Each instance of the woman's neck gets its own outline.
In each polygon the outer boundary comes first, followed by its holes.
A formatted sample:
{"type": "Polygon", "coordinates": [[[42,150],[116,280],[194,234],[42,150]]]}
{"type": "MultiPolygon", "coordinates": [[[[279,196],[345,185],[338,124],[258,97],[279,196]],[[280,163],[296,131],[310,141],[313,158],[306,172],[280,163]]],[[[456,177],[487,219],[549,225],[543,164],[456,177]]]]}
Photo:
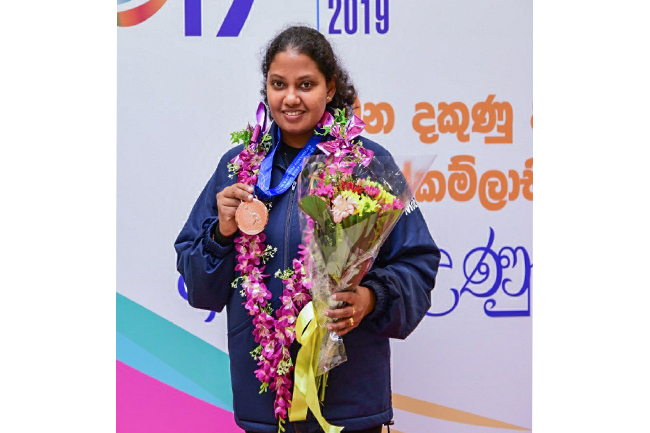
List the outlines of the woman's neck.
{"type": "Polygon", "coordinates": [[[300,149],[304,147],[312,136],[313,135],[313,131],[300,134],[293,134],[287,133],[281,130],[281,138],[283,142],[287,145],[291,147],[300,149]]]}

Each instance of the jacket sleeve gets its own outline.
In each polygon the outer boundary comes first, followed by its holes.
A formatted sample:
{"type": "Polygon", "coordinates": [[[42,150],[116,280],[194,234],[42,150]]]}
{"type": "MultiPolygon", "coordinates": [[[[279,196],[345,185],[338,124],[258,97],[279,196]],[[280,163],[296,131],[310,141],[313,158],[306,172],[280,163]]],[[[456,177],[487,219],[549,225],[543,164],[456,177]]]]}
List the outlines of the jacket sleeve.
{"type": "MultiPolygon", "coordinates": [[[[373,267],[363,279],[361,285],[373,290],[378,298],[374,309],[361,323],[384,337],[405,339],[415,328],[423,318],[431,305],[431,292],[434,286],[440,259],[440,252],[433,240],[419,208],[415,207],[410,213],[404,213],[380,250],[373,267]]],[[[409,206],[416,206],[414,199],[409,206]]]]}
{"type": "Polygon", "coordinates": [[[227,166],[231,152],[228,152],[221,160],[215,172],[201,193],[193,207],[190,214],[175,243],[175,249],[177,253],[177,269],[184,279],[188,292],[188,302],[192,307],[220,312],[227,303],[233,290],[230,285],[235,276],[234,270],[236,261],[233,243],[224,246],[214,241],[211,236],[218,221],[218,214],[216,194],[235,180],[227,177],[227,166]]]}

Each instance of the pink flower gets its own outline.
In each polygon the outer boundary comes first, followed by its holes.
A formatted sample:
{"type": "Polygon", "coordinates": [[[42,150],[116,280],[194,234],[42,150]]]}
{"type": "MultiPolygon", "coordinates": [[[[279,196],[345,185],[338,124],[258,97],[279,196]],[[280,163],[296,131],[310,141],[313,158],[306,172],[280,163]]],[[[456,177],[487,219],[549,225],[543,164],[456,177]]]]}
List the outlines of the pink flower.
{"type": "Polygon", "coordinates": [[[272,297],[271,293],[267,289],[264,283],[260,282],[253,282],[250,286],[246,291],[247,297],[251,300],[259,303],[263,305],[267,303],[264,301],[272,297]]]}
{"type": "Polygon", "coordinates": [[[274,318],[270,315],[265,312],[261,312],[253,321],[255,324],[259,324],[263,326],[269,327],[273,327],[275,322],[274,318]]]}
{"type": "Polygon", "coordinates": [[[264,383],[268,383],[271,382],[271,378],[275,375],[275,369],[273,368],[268,360],[262,360],[257,364],[261,367],[259,369],[255,370],[255,374],[258,379],[259,380],[264,383]]]}
{"type": "Polygon", "coordinates": [[[250,163],[251,167],[256,168],[258,168],[261,164],[266,155],[263,154],[256,154],[251,158],[250,163]]]}
{"type": "Polygon", "coordinates": [[[257,181],[257,175],[249,175],[243,170],[239,173],[238,177],[238,181],[245,184],[250,185],[255,185],[257,181]]]}
{"type": "Polygon", "coordinates": [[[334,193],[334,189],[332,185],[328,184],[329,185],[320,185],[316,188],[315,193],[317,195],[323,197],[327,197],[331,198],[332,197],[334,193]]]}
{"type": "Polygon", "coordinates": [[[256,342],[258,343],[264,339],[267,339],[271,336],[270,327],[262,325],[256,325],[254,329],[253,330],[253,334],[256,342]]]}
{"type": "Polygon", "coordinates": [[[249,274],[255,265],[259,265],[260,261],[259,257],[255,257],[250,259],[247,259],[242,257],[238,257],[239,264],[235,266],[235,271],[239,271],[243,274],[249,274]]]}
{"type": "Polygon", "coordinates": [[[295,293],[294,300],[295,304],[297,305],[299,310],[301,310],[303,306],[307,304],[311,299],[310,295],[305,292],[295,293]]]}
{"type": "Polygon", "coordinates": [[[282,376],[276,376],[275,381],[275,388],[278,390],[287,390],[284,392],[279,393],[283,396],[287,394],[284,393],[287,392],[288,388],[291,383],[290,379],[288,377],[282,376]]]}
{"type": "Polygon", "coordinates": [[[340,223],[342,219],[352,214],[355,209],[354,202],[347,199],[339,195],[334,200],[332,204],[332,211],[334,222],[340,223]]]}
{"type": "Polygon", "coordinates": [[[292,296],[282,296],[281,298],[284,308],[289,312],[297,312],[297,310],[291,297],[292,296]]]}
{"type": "Polygon", "coordinates": [[[267,339],[269,340],[263,340],[262,343],[263,348],[262,350],[262,354],[265,358],[269,359],[273,359],[277,353],[280,348],[280,346],[278,345],[276,340],[272,339],[267,339]]]}
{"type": "Polygon", "coordinates": [[[287,409],[290,405],[290,400],[288,400],[283,397],[276,394],[276,399],[274,404],[275,408],[274,412],[276,418],[286,419],[287,415],[287,409]]]}
{"type": "Polygon", "coordinates": [[[305,258],[309,256],[309,249],[302,244],[300,244],[298,248],[298,253],[299,259],[300,261],[304,261],[305,258]]]}
{"type": "Polygon", "coordinates": [[[365,185],[364,187],[364,191],[370,196],[374,198],[376,196],[381,192],[379,188],[371,185],[365,185]]]}
{"type": "Polygon", "coordinates": [[[295,278],[297,280],[299,280],[304,274],[303,266],[300,260],[296,259],[293,259],[292,265],[294,266],[295,278]]]}
{"type": "Polygon", "coordinates": [[[283,327],[281,328],[288,327],[292,327],[295,323],[297,318],[293,315],[285,315],[280,318],[277,322],[276,326],[283,327]]]}
{"type": "Polygon", "coordinates": [[[273,336],[273,338],[281,345],[286,345],[287,343],[285,334],[282,329],[277,328],[273,336]]]}
{"type": "Polygon", "coordinates": [[[266,313],[267,312],[260,311],[257,316],[254,317],[253,322],[255,326],[253,332],[255,339],[258,343],[263,340],[267,340],[270,336],[271,330],[275,328],[275,319],[271,316],[266,313]]]}
{"type": "Polygon", "coordinates": [[[242,159],[241,157],[243,152],[242,152],[230,160],[230,163],[238,165],[241,165],[242,161],[242,159]]]}
{"type": "Polygon", "coordinates": [[[250,279],[253,281],[261,281],[265,278],[269,276],[268,274],[262,274],[263,270],[264,270],[265,266],[261,266],[263,267],[256,267],[251,270],[250,275],[250,279]]]}
{"type": "Polygon", "coordinates": [[[248,247],[246,244],[242,243],[237,243],[235,246],[236,251],[238,252],[239,256],[246,257],[248,257],[248,247]]]}
{"type": "Polygon", "coordinates": [[[250,299],[243,303],[243,304],[248,312],[249,315],[255,316],[260,310],[258,305],[254,300],[250,299]]]}

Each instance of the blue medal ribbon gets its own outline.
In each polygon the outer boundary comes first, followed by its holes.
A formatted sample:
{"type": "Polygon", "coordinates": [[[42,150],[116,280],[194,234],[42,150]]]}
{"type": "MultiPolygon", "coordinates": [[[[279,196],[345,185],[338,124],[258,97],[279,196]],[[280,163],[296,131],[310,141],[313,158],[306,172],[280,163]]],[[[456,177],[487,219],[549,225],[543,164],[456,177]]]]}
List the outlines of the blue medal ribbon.
{"type": "Polygon", "coordinates": [[[314,134],[294,159],[288,168],[279,184],[275,188],[270,188],[271,175],[272,165],[275,153],[281,142],[281,133],[280,128],[277,128],[277,142],[272,151],[267,154],[260,166],[260,170],[257,183],[255,190],[256,195],[263,200],[267,201],[271,200],[274,196],[280,195],[286,191],[297,177],[302,168],[303,161],[307,158],[314,152],[321,140],[321,136],[314,134]]]}

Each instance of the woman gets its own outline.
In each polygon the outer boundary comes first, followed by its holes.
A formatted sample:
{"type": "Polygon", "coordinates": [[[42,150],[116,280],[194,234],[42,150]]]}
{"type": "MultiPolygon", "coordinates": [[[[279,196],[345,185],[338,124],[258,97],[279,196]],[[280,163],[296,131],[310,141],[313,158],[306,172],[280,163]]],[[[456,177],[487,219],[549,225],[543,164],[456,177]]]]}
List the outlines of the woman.
{"type": "MultiPolygon", "coordinates": [[[[345,431],[381,432],[381,426],[392,419],[389,338],[406,338],[423,318],[430,305],[430,293],[434,285],[440,255],[418,208],[402,216],[382,247],[374,265],[354,292],[337,293],[338,300],[346,301],[349,306],[325,312],[329,317],[343,319],[327,326],[343,337],[348,360],[329,372],[322,414],[330,424],[345,427],[345,431]]],[[[178,257],[178,270],[183,276],[188,289],[188,300],[193,307],[219,311],[227,308],[228,336],[235,419],[239,426],[250,432],[275,432],[283,413],[272,390],[261,393],[256,371],[258,365],[250,353],[258,345],[252,332],[253,324],[238,289],[233,289],[230,283],[238,276],[234,241],[238,233],[235,212],[240,203],[253,201],[254,188],[229,177],[228,163],[242,151],[242,146],[237,146],[226,153],[196,203],[175,244],[178,257]]],[[[269,132],[273,147],[278,146],[272,160],[270,186],[287,184],[287,170],[310,141],[320,139],[313,133],[325,110],[344,109],[351,115],[356,92],[323,35],[308,27],[291,27],[277,35],[268,46],[262,66],[264,81],[262,93],[274,122],[269,132]]],[[[264,280],[271,294],[271,307],[275,310],[281,305],[282,281],[273,276],[277,270],[287,269],[297,255],[301,238],[298,217],[296,181],[292,180],[291,187],[273,197],[265,231],[265,243],[277,248],[277,252],[265,265],[264,274],[272,275],[264,280]]],[[[284,424],[287,432],[317,432],[322,431],[312,414],[308,413],[306,421],[284,424]]],[[[378,156],[390,156],[384,148],[361,136],[362,145],[378,156]]],[[[295,341],[290,348],[293,361],[300,346],[295,341]]]]}

